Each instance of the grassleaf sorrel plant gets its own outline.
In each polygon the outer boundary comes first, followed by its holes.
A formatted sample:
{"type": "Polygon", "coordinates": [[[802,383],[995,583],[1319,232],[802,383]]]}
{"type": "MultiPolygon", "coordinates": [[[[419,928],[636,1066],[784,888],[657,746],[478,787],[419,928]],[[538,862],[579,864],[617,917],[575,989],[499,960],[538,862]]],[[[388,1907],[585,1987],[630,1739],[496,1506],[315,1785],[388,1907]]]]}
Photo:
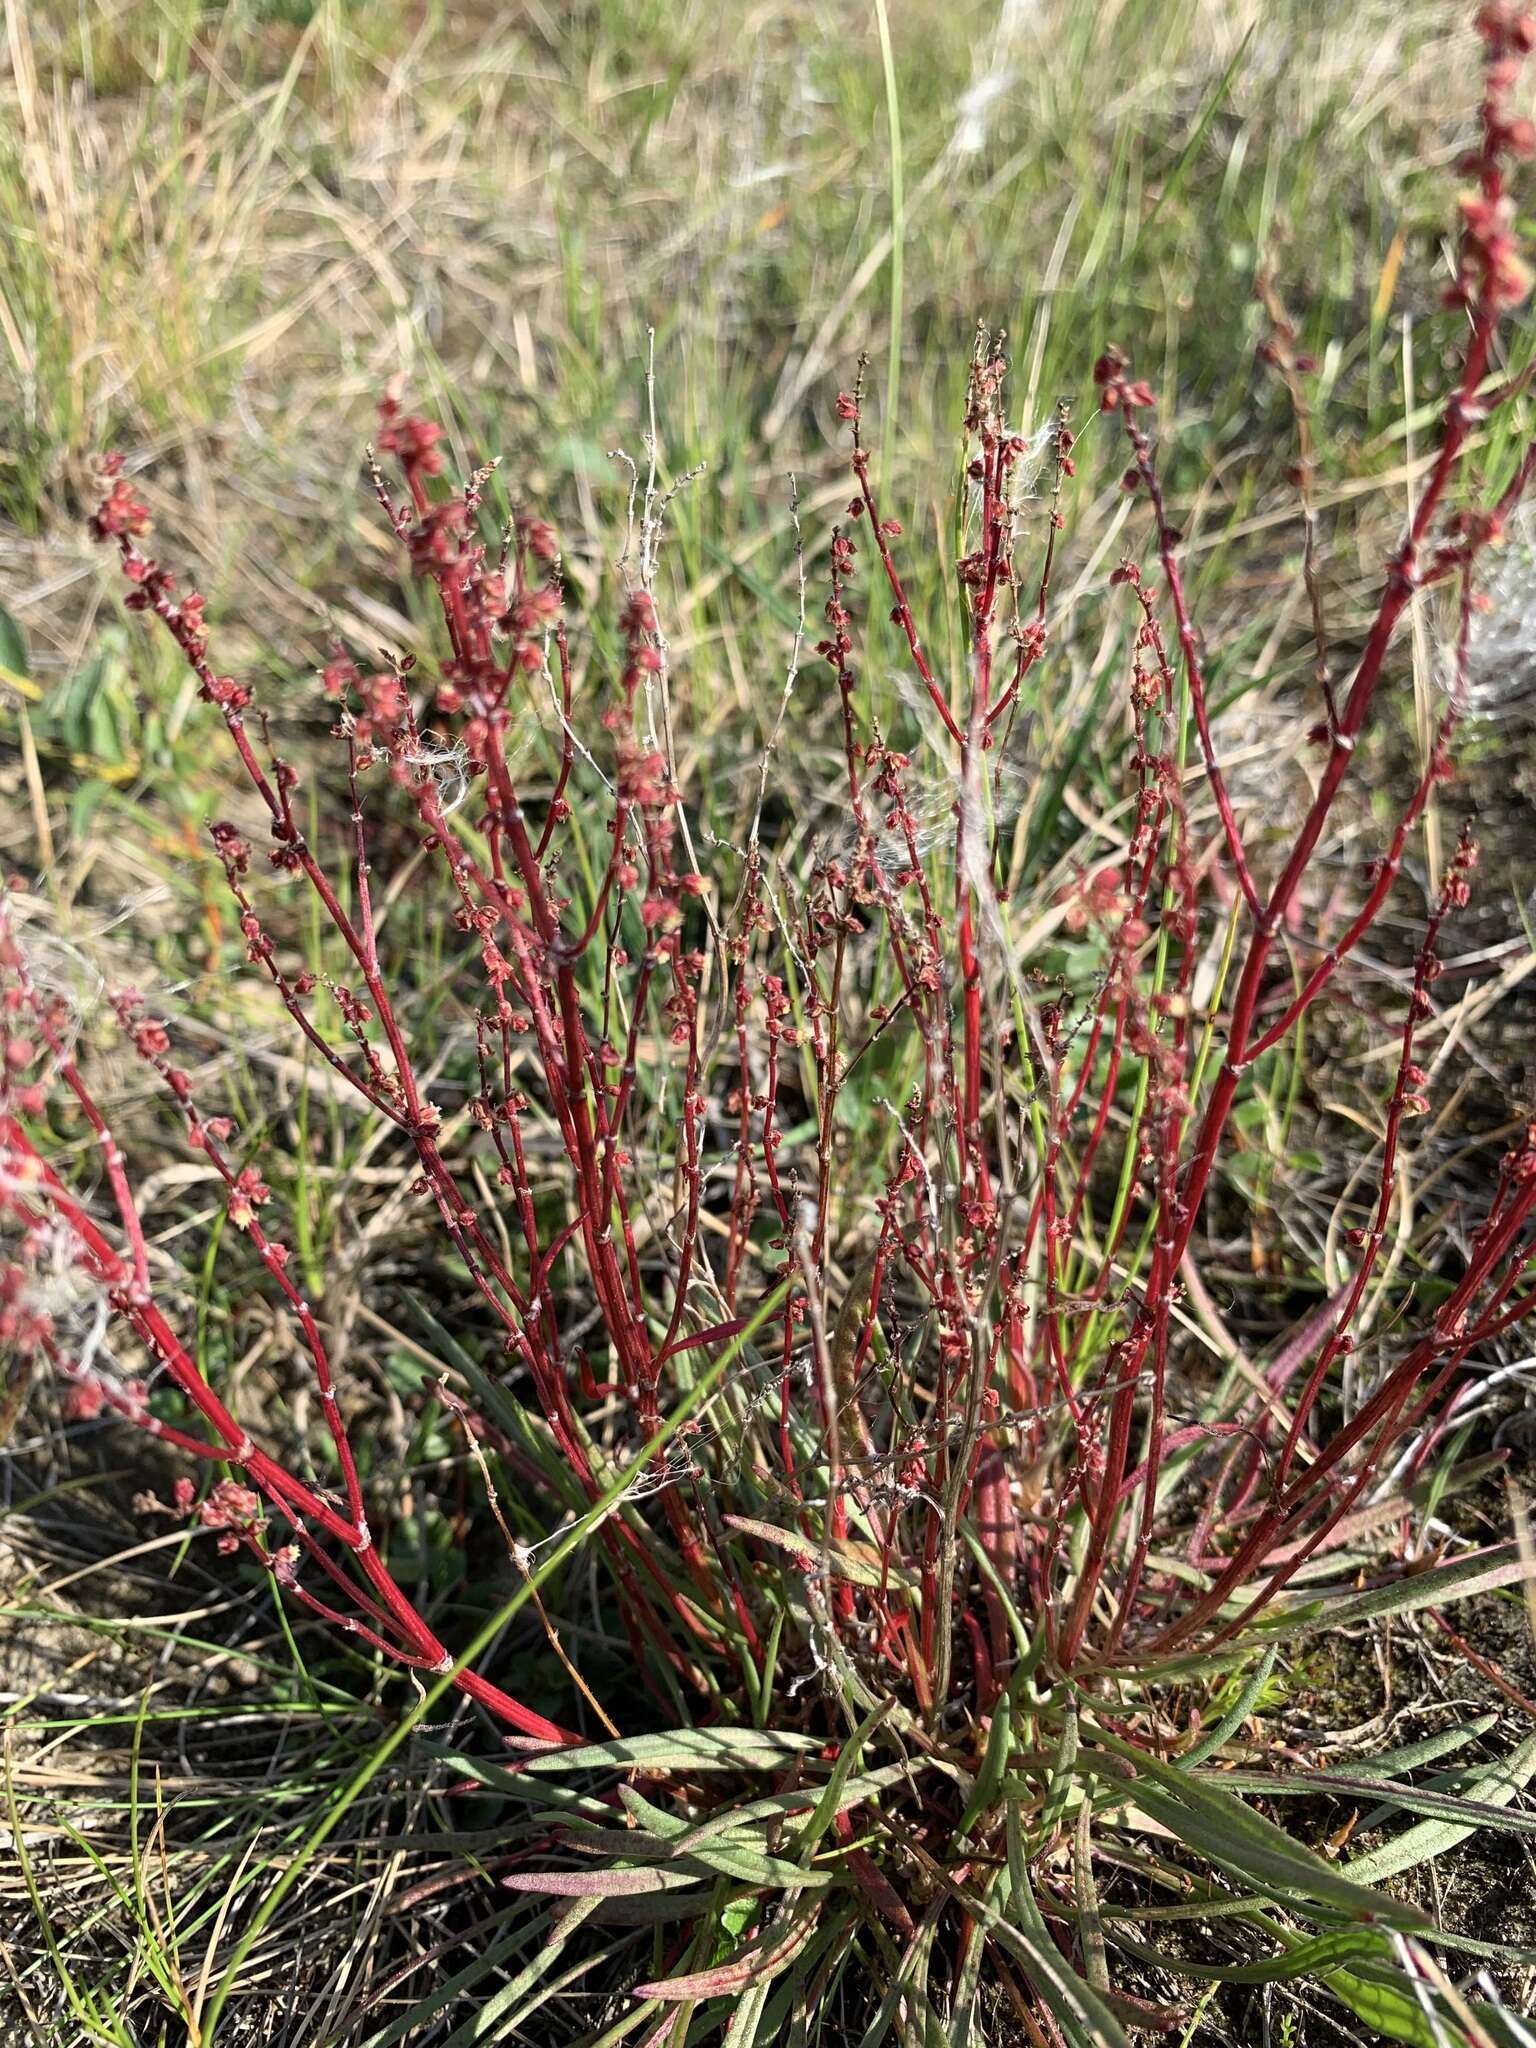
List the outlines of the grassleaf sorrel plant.
{"type": "MultiPolygon", "coordinates": [[[[1478,13],[1486,83],[1448,306],[1461,338],[1435,446],[1366,628],[1346,658],[1329,640],[1307,509],[1306,593],[1318,635],[1311,757],[1294,826],[1277,852],[1224,772],[1207,662],[1152,431],[1155,394],[1114,347],[1095,363],[1100,438],[1117,434],[1140,547],[1118,566],[1129,787],[1120,835],[1056,910],[1097,962],[1084,987],[1046,982],[1011,919],[1003,772],[1052,685],[1054,580],[1077,455],[1065,405],[1041,438],[1009,427],[1003,346],[983,331],[971,360],[954,567],[966,631],[955,660],[930,653],[865,439],[862,379],[836,403],[851,443],[852,498],[826,550],[825,638],[849,824],[800,879],[774,859],[765,755],[738,847],[690,829],[673,727],[673,663],[652,587],[666,498],[647,486],[609,685],[582,684],[553,529],[525,515],[491,537],[484,470],[452,489],[438,427],[385,400],[374,479],[381,516],[441,611],[441,658],[368,670],[339,650],[321,674],[343,770],[310,802],[251,685],[214,666],[201,600],[144,550],[149,513],[118,464],[93,523],[221,716],[250,790],[250,816],[211,827],[247,952],[308,1049],[372,1126],[473,1309],[428,1334],[462,1385],[438,1390],[490,1487],[561,1538],[548,1562],[496,1517],[559,1660],[563,1703],[463,1660],[388,1559],[392,1506],[354,1440],[324,1304],[305,1291],[261,1164],[177,1065],[171,1030],[134,991],[112,1003],[122,1043],[154,1075],[308,1364],[325,1439],[227,1406],[171,1293],[81,1038],[88,1024],[20,891],[0,932],[6,1038],[0,1089],[0,1335],[62,1374],[74,1412],[120,1414],[187,1461],[175,1504],[379,1661],[468,1696],[504,1727],[511,1768],[465,1766],[529,1813],[514,1888],[550,1899],[543,1967],[587,1922],[655,1935],[651,1959],[614,1965],[634,2003],[602,2039],[778,2038],[979,2038],[997,1995],[1032,2042],[1108,2042],[1184,2024],[1169,1980],[1309,1977],[1384,2038],[1526,2041],[1491,1991],[1464,1996],[1434,1957],[1452,1937],[1378,1885],[1479,1825],[1536,1830],[1512,1800],[1536,1764],[1532,1743],[1441,1788],[1392,1783],[1428,1756],[1373,1766],[1370,1795],[1418,1826],[1352,1861],[1328,1861],[1239,1796],[1355,1786],[1346,1776],[1214,1769],[1298,1632],[1441,1604],[1524,1576],[1516,1546],[1393,1558],[1468,1377],[1531,1312],[1536,1122],[1521,1123],[1467,1238],[1421,1254],[1439,1297],[1366,1327],[1386,1277],[1404,1122],[1429,1107],[1421,1055],[1448,923],[1468,901],[1479,850],[1463,831],[1410,949],[1368,1197],[1347,1195],[1347,1277],[1256,1367],[1228,1335],[1214,1385],[1189,1370],[1189,1316],[1219,1328],[1201,1252],[1255,1075],[1343,985],[1398,892],[1413,836],[1451,764],[1469,688],[1483,568],[1528,484],[1533,454],[1473,473],[1522,386],[1499,368],[1500,326],[1529,296],[1505,177],[1536,139],[1512,105],[1534,23],[1497,3],[1478,13]],[[1318,879],[1413,606],[1444,621],[1449,687],[1426,761],[1344,910],[1318,879]],[[647,1699],[590,1685],[537,1595],[578,1543],[596,1551],[647,1699]],[[420,987],[386,928],[397,882],[434,898],[458,939],[449,1059],[414,1041],[420,987]],[[926,708],[898,748],[875,713],[858,649],[876,631],[902,650],[926,708]],[[1163,1897],[1183,1918],[1241,1925],[1249,1945],[1189,1957],[1132,1936],[1163,1897]],[[948,791],[934,831],[921,746],[948,791]]],[[[1265,355],[1296,403],[1308,492],[1307,364],[1276,301],[1265,355]]],[[[797,715],[798,636],[778,718],[797,715]]]]}

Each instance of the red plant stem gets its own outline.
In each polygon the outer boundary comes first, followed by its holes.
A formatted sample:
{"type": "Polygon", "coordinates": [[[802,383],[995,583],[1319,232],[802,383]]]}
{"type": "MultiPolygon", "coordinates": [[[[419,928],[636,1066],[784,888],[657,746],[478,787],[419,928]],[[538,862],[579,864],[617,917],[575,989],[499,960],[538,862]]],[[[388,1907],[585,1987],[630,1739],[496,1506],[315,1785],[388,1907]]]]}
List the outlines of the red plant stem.
{"type": "Polygon", "coordinates": [[[1157,532],[1157,543],[1165,588],[1173,608],[1191,707],[1195,718],[1207,779],[1218,811],[1234,873],[1251,912],[1262,920],[1262,908],[1225,782],[1216,759],[1209,718],[1203,666],[1186,599],[1177,554],[1178,539],[1168,517],[1160,480],[1151,459],[1150,442],[1136,422],[1136,408],[1130,401],[1131,389],[1122,378],[1118,386],[1126,433],[1141,482],[1152,504],[1157,532]]]}
{"type": "MultiPolygon", "coordinates": [[[[1375,921],[1395,884],[1406,843],[1436,783],[1447,772],[1448,750],[1464,710],[1471,592],[1469,584],[1464,591],[1455,688],[1432,741],[1427,765],[1392,834],[1386,853],[1376,862],[1376,877],[1363,905],[1340,939],[1329,948],[1280,1017],[1247,1047],[1246,1062],[1251,1064],[1286,1037],[1375,921]]],[[[1515,478],[1501,500],[1495,516],[1501,522],[1526,490],[1536,464],[1536,447],[1528,448],[1515,478]]],[[[1468,562],[1461,563],[1465,585],[1468,562]]]]}
{"type": "MultiPolygon", "coordinates": [[[[1308,1471],[1277,1496],[1213,1585],[1143,1650],[1146,1656],[1163,1655],[1209,1620],[1246,1579],[1253,1566],[1284,1542],[1330,1475],[1364,1438],[1397,1422],[1426,1369],[1436,1367],[1428,1389],[1421,1396],[1420,1413],[1443,1388],[1482,1332],[1465,1327],[1466,1302],[1481,1290],[1536,1206],[1536,1148],[1521,1155],[1530,1164],[1516,1200],[1486,1246],[1476,1247],[1464,1278],[1436,1316],[1432,1329],[1415,1344],[1373,1397],[1330,1439],[1308,1471]]],[[[1344,1496],[1330,1504],[1329,1515],[1313,1539],[1273,1571],[1242,1617],[1223,1625],[1222,1636],[1228,1636],[1273,1598],[1349,1508],[1371,1476],[1375,1460],[1368,1459],[1344,1496]]],[[[1517,1270],[1525,1266],[1530,1253],[1516,1250],[1517,1270]]],[[[1536,1297],[1523,1304],[1522,1314],[1536,1313],[1536,1297]]]]}
{"type": "MultiPolygon", "coordinates": [[[[1144,1302],[1130,1340],[1129,1363],[1137,1370],[1158,1323],[1168,1287],[1192,1235],[1241,1076],[1251,1062],[1250,1039],[1268,960],[1346,775],[1398,623],[1416,587],[1419,554],[1465,444],[1499,314],[1486,286],[1478,305],[1460,380],[1445,413],[1439,453],[1402,545],[1389,564],[1385,589],[1330,742],[1327,761],[1290,855],[1258,917],[1237,982],[1225,1055],[1199,1123],[1193,1150],[1178,1191],[1179,1218],[1168,1246],[1155,1252],[1144,1302]]],[[[1077,1655],[1103,1571],[1119,1487],[1124,1477],[1135,1389],[1118,1396],[1111,1415],[1103,1486],[1091,1519],[1089,1541],[1059,1653],[1069,1665],[1077,1655]]],[[[1195,1604],[1202,1621],[1222,1603],[1207,1598],[1195,1604]]]]}
{"type": "MultiPolygon", "coordinates": [[[[1348,1334],[1380,1257],[1396,1187],[1396,1163],[1401,1127],[1408,1110],[1416,1028],[1421,1017],[1430,1011],[1428,991],[1430,968],[1440,931],[1452,907],[1463,868],[1453,863],[1416,960],[1413,989],[1402,1027],[1399,1062],[1384,1133],[1377,1209],[1364,1243],[1364,1254],[1341,1308],[1335,1328],[1322,1347],[1296,1404],[1274,1476],[1274,1485],[1284,1487],[1298,1446],[1334,1360],[1353,1341],[1348,1334]]],[[[1463,864],[1471,843],[1464,833],[1458,858],[1463,864]]]]}
{"type": "Polygon", "coordinates": [[[870,481],[868,452],[856,443],[853,458],[853,466],[877,548],[894,600],[894,617],[904,633],[914,665],[950,737],[958,744],[963,744],[963,732],[923,652],[912,613],[893,560],[870,481]]]}
{"type": "Polygon", "coordinates": [[[1500,1692],[1530,1718],[1536,1719],[1536,1702],[1516,1687],[1497,1665],[1474,1649],[1459,1632],[1452,1627],[1438,1609],[1431,1607],[1426,1610],[1428,1616],[1448,1639],[1454,1650],[1500,1692]]]}
{"type": "Polygon", "coordinates": [[[557,625],[555,634],[560,678],[560,704],[562,733],[560,766],[548,808],[545,823],[535,853],[535,860],[541,863],[547,853],[552,836],[565,811],[565,794],[573,770],[575,757],[575,734],[572,722],[573,696],[568,637],[563,615],[557,625]]]}
{"type": "MultiPolygon", "coordinates": [[[[132,1273],[39,1155],[15,1118],[0,1112],[0,1146],[33,1164],[38,1189],[79,1240],[88,1271],[110,1294],[179,1388],[222,1441],[221,1455],[244,1471],[255,1488],[288,1514],[297,1511],[317,1523],[353,1554],[392,1620],[414,1648],[406,1660],[434,1670],[450,1668],[453,1660],[382,1564],[360,1509],[350,1521],[258,1449],[220,1402],[151,1300],[138,1299],[132,1273]]],[[[459,1689],[489,1708],[519,1732],[554,1744],[582,1739],[546,1719],[468,1669],[454,1680],[459,1689]]],[[[123,1223],[131,1240],[140,1227],[130,1198],[123,1223]]],[[[89,1098],[77,1076],[65,1075],[83,1108],[89,1098]]],[[[382,1652],[399,1661],[401,1653],[384,1639],[368,1635],[382,1652]]]]}

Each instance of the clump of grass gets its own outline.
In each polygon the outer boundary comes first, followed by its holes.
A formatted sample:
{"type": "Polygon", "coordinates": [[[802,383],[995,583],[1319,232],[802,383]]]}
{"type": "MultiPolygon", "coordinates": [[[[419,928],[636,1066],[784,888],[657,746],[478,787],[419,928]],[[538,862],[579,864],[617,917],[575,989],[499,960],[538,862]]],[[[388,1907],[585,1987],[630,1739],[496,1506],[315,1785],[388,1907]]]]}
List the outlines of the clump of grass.
{"type": "MultiPolygon", "coordinates": [[[[1394,1783],[1421,1755],[1376,1760],[1370,1797],[1417,1823],[1339,1867],[1240,1796],[1359,1788],[1341,1775],[1217,1770],[1294,1634],[1512,1585],[1529,1572],[1515,1545],[1461,1550],[1422,1570],[1368,1539],[1455,1481],[1439,1466],[1463,1384],[1531,1314],[1536,1125],[1520,1123],[1471,1237],[1414,1247],[1438,1299],[1401,1291],[1382,1326],[1404,1126],[1430,1106],[1419,1043],[1479,855],[1467,830],[1432,883],[1407,968],[1374,1161],[1341,1205],[1348,1275],[1259,1367],[1223,1331],[1202,1266],[1212,1212],[1231,1200],[1243,1110],[1385,921],[1414,831],[1452,771],[1486,569],[1536,460],[1513,443],[1522,388],[1497,367],[1501,326],[1530,293],[1506,177],[1536,142],[1511,100],[1536,28],[1511,6],[1480,10],[1486,82],[1449,304],[1460,329],[1434,453],[1363,630],[1346,653],[1332,639],[1310,540],[1300,573],[1316,640],[1311,766],[1286,848],[1272,847],[1224,772],[1218,709],[1151,426],[1156,394],[1118,348],[1094,363],[1101,441],[1119,433],[1134,535],[1117,568],[1128,788],[1103,853],[1047,913],[1080,941],[1081,979],[1044,975],[1015,913],[1039,813],[1009,825],[1004,769],[1017,722],[1047,713],[1057,650],[1058,556],[1082,452],[1065,406],[1034,436],[1011,426],[1006,350],[983,330],[970,360],[952,554],[962,629],[941,659],[925,631],[865,436],[862,378],[836,402],[851,443],[848,511],[827,540],[819,663],[839,739],[845,828],[799,877],[774,860],[766,757],[733,845],[690,824],[655,570],[672,496],[637,472],[608,688],[581,669],[554,530],[528,513],[491,527],[485,469],[450,487],[440,427],[385,399],[374,480],[381,516],[442,618],[438,659],[363,666],[339,648],[321,676],[343,772],[310,799],[252,684],[218,670],[198,596],[144,550],[149,511],[118,463],[93,522],[226,727],[251,810],[212,827],[246,952],[317,1063],[361,1106],[469,1311],[421,1316],[520,1583],[471,1644],[452,1639],[390,1552],[395,1503],[372,1492],[300,1238],[275,1234],[269,1173],[177,1061],[170,1026],[133,990],[113,1003],[122,1047],[154,1077],[307,1365],[323,1426],[314,1444],[229,1406],[168,1289],[70,997],[18,898],[1,937],[6,1033],[0,1148],[3,1334],[61,1374],[74,1413],[114,1412],[190,1462],[169,1510],[252,1554],[294,1601],[420,1689],[388,1751],[452,1688],[500,1723],[511,1758],[462,1768],[530,1813],[510,1888],[553,1903],[506,2006],[526,2018],[563,1947],[631,2001],[597,2039],[982,2039],[987,1984],[1031,2040],[1105,2042],[1185,2024],[1169,1980],[1310,1980],[1391,2039],[1519,2040],[1496,1995],[1458,1990],[1435,1955],[1458,1940],[1382,1883],[1483,1825],[1533,1831],[1513,1800],[1536,1765],[1536,1742],[1443,1787],[1394,1783]],[[1441,623],[1449,681],[1424,764],[1345,909],[1329,879],[1360,750],[1414,605],[1441,623]],[[412,1033],[423,977],[385,930],[408,883],[463,942],[444,970],[461,1028],[443,1063],[412,1033]],[[541,1591],[577,1550],[598,1560],[644,1696],[584,1668],[571,1617],[541,1591]],[[876,616],[912,679],[901,745],[880,719],[859,662],[876,616]],[[1167,1913],[1243,1926],[1248,1947],[1188,1957],[1129,1932],[1167,1913]],[[544,1631],[541,1695],[481,1654],[517,1611],[544,1631]],[[1227,1366],[1212,1386],[1192,1366],[1186,1302],[1218,1330],[1227,1366]]],[[[1301,485],[1310,486],[1309,364],[1276,300],[1267,354],[1302,421],[1301,485]]],[[[803,607],[772,735],[782,750],[809,693],[803,607]]],[[[232,1971],[282,1902],[286,1874],[234,1946],[232,1971]]]]}

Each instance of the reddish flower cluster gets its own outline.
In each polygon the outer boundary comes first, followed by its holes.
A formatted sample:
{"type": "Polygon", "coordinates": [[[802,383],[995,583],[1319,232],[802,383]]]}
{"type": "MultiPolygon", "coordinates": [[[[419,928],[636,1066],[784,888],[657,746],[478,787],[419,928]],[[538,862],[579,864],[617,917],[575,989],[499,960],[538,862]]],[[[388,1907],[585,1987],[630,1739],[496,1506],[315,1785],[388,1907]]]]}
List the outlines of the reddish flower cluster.
{"type": "Polygon", "coordinates": [[[382,450],[396,455],[408,477],[435,477],[443,471],[444,457],[441,447],[442,431],[440,424],[421,417],[403,415],[399,399],[391,395],[381,400],[378,446],[382,450]]]}
{"type": "MultiPolygon", "coordinates": [[[[261,1495],[231,1479],[220,1479],[196,1508],[196,1519],[203,1527],[219,1531],[217,1549],[222,1554],[234,1554],[244,1542],[260,1543],[265,1531],[265,1519],[261,1495]]],[[[184,1513],[190,1509],[192,1492],[191,1482],[183,1478],[176,1483],[177,1506],[184,1513]]]]}
{"type": "Polygon", "coordinates": [[[45,1348],[53,1333],[53,1319],[36,1303],[34,1277],[28,1265],[20,1260],[0,1262],[0,1345],[17,1356],[25,1356],[45,1348]]]}
{"type": "Polygon", "coordinates": [[[1505,186],[1505,163],[1536,157],[1536,122],[1509,112],[1509,95],[1536,40],[1536,18],[1507,0],[1493,0],[1479,10],[1475,24],[1487,50],[1481,141],[1462,161],[1461,170],[1477,180],[1477,188],[1462,195],[1460,202],[1464,228],[1456,279],[1445,295],[1447,304],[1497,314],[1525,303],[1536,275],[1521,255],[1515,228],[1515,205],[1505,186]]]}
{"type": "Polygon", "coordinates": [[[1128,412],[1154,407],[1156,402],[1151,386],[1143,380],[1129,381],[1125,374],[1129,361],[1117,347],[1110,344],[1093,365],[1093,382],[1100,388],[1102,408],[1106,411],[1124,410],[1128,412]]]}
{"type": "Polygon", "coordinates": [[[106,495],[90,522],[90,529],[95,539],[104,540],[121,537],[132,538],[141,536],[149,530],[150,518],[148,507],[135,496],[131,486],[125,478],[117,477],[110,485],[106,495]]]}

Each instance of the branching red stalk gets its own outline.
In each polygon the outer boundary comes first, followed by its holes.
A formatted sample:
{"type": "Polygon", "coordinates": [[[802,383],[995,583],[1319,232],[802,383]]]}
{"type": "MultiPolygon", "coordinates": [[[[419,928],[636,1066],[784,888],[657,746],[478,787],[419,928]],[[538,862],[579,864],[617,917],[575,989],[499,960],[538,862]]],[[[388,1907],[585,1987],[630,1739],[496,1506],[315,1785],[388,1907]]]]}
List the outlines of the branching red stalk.
{"type": "MultiPolygon", "coordinates": [[[[953,629],[957,675],[941,682],[918,624],[920,591],[863,445],[861,385],[837,401],[852,436],[852,498],[827,547],[824,660],[841,763],[835,822],[797,878],[762,837],[766,759],[735,849],[684,822],[673,753],[653,746],[650,697],[672,669],[649,575],[621,601],[611,676],[574,662],[554,533],[519,516],[496,555],[481,538],[481,473],[451,489],[436,427],[386,401],[374,489],[388,526],[441,612],[439,655],[366,673],[340,650],[321,672],[339,746],[333,829],[307,840],[286,761],[249,686],[212,665],[201,600],[142,550],[148,511],[114,468],[94,528],[222,721],[260,829],[212,828],[250,965],[385,1147],[461,1278],[467,1341],[527,1407],[550,1472],[518,1445],[529,1520],[602,1498],[624,1457],[644,1472],[594,1538],[644,1676],[717,1712],[722,1672],[799,1657],[796,1699],[844,1680],[906,1693],[929,1738],[1004,1700],[1018,1604],[1058,1670],[1082,1681],[1243,1629],[1436,1429],[1466,1364],[1535,1312],[1536,1124],[1516,1137],[1446,1299],[1428,1320],[1375,1321],[1370,1378],[1338,1373],[1394,1279],[1385,1253],[1407,1135],[1431,1084],[1416,1051],[1433,1016],[1442,927],[1471,888],[1472,840],[1431,879],[1372,1180],[1342,1286],[1260,1373],[1227,1335],[1202,1245],[1262,1069],[1324,1002],[1355,996],[1367,938],[1383,929],[1469,701],[1480,572],[1536,473],[1534,450],[1497,494],[1470,479],[1479,426],[1524,389],[1493,382],[1500,322],[1528,293],[1505,177],[1536,140],[1508,103],[1534,29],[1497,4],[1481,11],[1488,79],[1453,297],[1466,331],[1434,458],[1348,677],[1331,675],[1305,362],[1274,308],[1299,432],[1312,667],[1324,710],[1314,782],[1283,855],[1266,852],[1222,735],[1147,387],[1113,349],[1095,367],[1102,408],[1123,427],[1143,535],[1098,595],[1123,620],[1124,842],[1075,874],[1052,915],[1095,962],[1075,992],[1057,939],[1022,960],[1006,894],[1006,756],[1056,688],[1064,492],[1076,462],[1064,408],[1047,425],[1051,487],[1031,503],[1042,439],[1009,428],[1002,340],[980,333],[968,383],[953,629]],[[1451,688],[1428,755],[1350,910],[1328,864],[1411,604],[1456,590],[1451,688]],[[422,1079],[415,996],[375,875],[389,790],[422,856],[416,882],[464,946],[444,971],[455,1042],[422,1079]],[[888,717],[860,664],[862,551],[921,689],[888,717]],[[1185,1289],[1232,1369],[1206,1410],[1185,1413],[1185,1289]],[[259,854],[304,896],[327,935],[313,965],[297,967],[293,921],[261,880],[259,854]],[[725,1346],[743,1346],[706,1408],[674,1438],[666,1416],[725,1346]],[[791,1568],[805,1583],[782,1646],[772,1624],[791,1568]],[[516,740],[529,712],[545,722],[542,779],[516,740]],[[1040,517],[1038,571],[1020,559],[1040,517]]],[[[173,1062],[170,1031],[132,994],[115,1003],[118,1030],[167,1095],[316,1391],[337,1491],[303,1480],[300,1447],[256,1443],[179,1336],[139,1206],[140,1144],[114,1135],[73,1008],[36,965],[25,903],[1,934],[0,1335],[55,1365],[75,1417],[107,1409],[196,1463],[234,1466],[196,1510],[230,1547],[243,1542],[316,1617],[408,1671],[447,1670],[452,1657],[386,1569],[388,1494],[356,1452],[355,1389],[338,1382],[326,1310],[292,1278],[264,1179],[173,1062]],[[102,1213],[67,1145],[73,1133],[100,1163],[102,1213]]],[[[566,1732],[474,1672],[458,1685],[527,1739],[566,1732]]],[[[665,497],[647,498],[647,562],[665,497]]]]}

